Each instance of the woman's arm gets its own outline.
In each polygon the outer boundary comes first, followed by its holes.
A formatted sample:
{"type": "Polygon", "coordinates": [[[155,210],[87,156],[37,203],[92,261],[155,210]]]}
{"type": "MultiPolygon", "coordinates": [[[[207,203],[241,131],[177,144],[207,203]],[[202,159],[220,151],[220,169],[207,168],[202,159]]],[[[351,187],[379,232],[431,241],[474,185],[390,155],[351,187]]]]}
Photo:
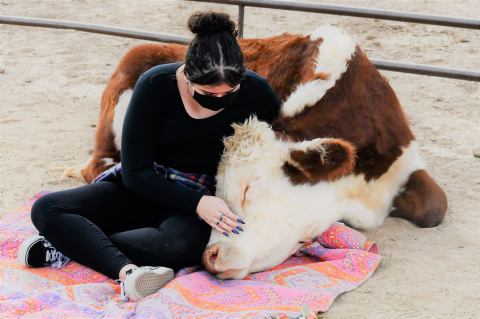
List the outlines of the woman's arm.
{"type": "Polygon", "coordinates": [[[203,194],[182,186],[156,173],[153,167],[155,148],[155,127],[158,117],[161,113],[162,104],[168,101],[167,91],[163,90],[161,85],[153,85],[149,77],[142,74],[137,81],[124,119],[121,146],[122,177],[126,188],[142,197],[158,204],[163,207],[177,211],[195,212],[198,204],[203,194]]]}
{"type": "Polygon", "coordinates": [[[273,120],[278,116],[281,106],[281,102],[278,96],[269,85],[265,79],[264,81],[264,88],[265,94],[261,95],[264,97],[259,101],[260,110],[256,111],[257,118],[270,124],[272,124],[273,120]]]}

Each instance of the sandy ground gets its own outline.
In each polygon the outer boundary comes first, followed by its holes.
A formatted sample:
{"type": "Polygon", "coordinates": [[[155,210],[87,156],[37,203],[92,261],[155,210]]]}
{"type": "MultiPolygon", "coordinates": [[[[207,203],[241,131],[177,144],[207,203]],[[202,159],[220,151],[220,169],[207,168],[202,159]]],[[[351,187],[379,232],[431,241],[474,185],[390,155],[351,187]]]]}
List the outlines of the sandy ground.
{"type": "MultiPolygon", "coordinates": [[[[379,244],[384,259],[378,271],[361,287],[338,298],[325,317],[332,318],[477,318],[480,307],[480,230],[480,159],[473,156],[472,149],[480,147],[480,91],[478,83],[389,72],[383,72],[397,93],[423,151],[431,173],[448,193],[450,207],[444,223],[434,229],[418,229],[402,219],[389,218],[382,227],[366,234],[379,244]]],[[[117,63],[127,49],[144,41],[72,31],[0,25],[0,214],[10,211],[23,200],[42,189],[58,190],[80,186],[81,182],[73,179],[59,180],[63,167],[80,163],[89,157],[102,91],[117,63]]],[[[323,23],[333,23],[351,32],[371,57],[480,70],[479,31],[326,15],[253,8],[246,8],[245,37],[267,36],[286,31],[293,33],[306,33],[323,23]]],[[[227,12],[236,17],[237,7],[176,1],[68,1],[0,0],[0,14],[74,20],[147,30],[189,35],[184,23],[191,12],[206,8],[227,12]]],[[[476,0],[397,1],[334,1],[335,3],[475,18],[480,18],[479,6],[476,0]]]]}

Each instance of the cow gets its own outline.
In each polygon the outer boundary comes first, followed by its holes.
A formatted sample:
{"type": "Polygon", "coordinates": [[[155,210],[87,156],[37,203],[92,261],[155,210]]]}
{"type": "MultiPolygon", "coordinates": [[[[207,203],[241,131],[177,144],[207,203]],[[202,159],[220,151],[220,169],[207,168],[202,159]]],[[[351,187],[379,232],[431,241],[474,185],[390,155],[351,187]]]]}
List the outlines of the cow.
{"type": "Polygon", "coordinates": [[[228,205],[246,224],[244,232],[235,237],[226,237],[217,230],[213,230],[202,259],[204,267],[220,279],[241,279],[250,273],[267,270],[279,264],[334,223],[341,220],[356,228],[369,229],[381,225],[388,214],[391,203],[412,172],[424,167],[424,163],[419,154],[419,145],[414,141],[401,148],[401,154],[383,174],[374,180],[366,180],[364,174],[354,174],[356,150],[351,143],[335,138],[316,138],[312,140],[297,141],[274,131],[270,125],[253,117],[241,124],[233,123],[234,134],[223,139],[225,147],[216,174],[216,196],[223,198],[228,205]]]}
{"type": "MultiPolygon", "coordinates": [[[[442,222],[448,206],[446,194],[426,171],[417,143],[394,91],[349,34],[334,26],[320,26],[308,34],[302,35],[286,33],[266,38],[239,39],[247,68],[264,76],[282,101],[280,114],[272,123],[271,129],[276,139],[285,143],[315,143],[316,139],[331,138],[331,144],[340,145],[339,140],[345,141],[338,154],[348,153],[349,143],[354,146],[355,163],[350,172],[344,158],[340,157],[342,173],[330,178],[331,167],[326,171],[321,167],[322,153],[299,149],[288,152],[290,159],[282,164],[281,171],[287,178],[292,191],[290,198],[300,189],[307,187],[320,193],[311,193],[312,198],[321,197],[321,190],[327,182],[329,187],[349,190],[343,199],[360,202],[351,207],[350,214],[333,212],[334,218],[342,218],[357,228],[378,227],[387,215],[404,218],[421,227],[434,227],[442,222]],[[379,192],[378,196],[371,191],[379,192]]],[[[93,153],[86,168],[81,169],[81,176],[88,182],[107,168],[120,160],[121,125],[131,90],[140,74],[157,64],[183,61],[187,46],[176,44],[146,44],[132,48],[121,60],[103,93],[93,153]]],[[[234,249],[213,232],[204,254],[203,261],[206,268],[224,278],[240,276],[262,268],[262,262],[243,261],[250,264],[247,270],[234,256],[234,249]]],[[[218,170],[219,197],[233,198],[228,202],[238,214],[238,189],[244,190],[252,177],[231,180],[231,185],[236,191],[221,186],[223,178],[220,174],[226,174],[232,169],[218,170]]],[[[257,255],[251,258],[264,258],[269,265],[279,261],[294,248],[293,243],[302,239],[292,237],[287,241],[285,236],[284,246],[276,242],[282,249],[272,258],[257,255]]],[[[230,168],[235,164],[220,163],[219,167],[226,166],[230,168]]],[[[260,179],[255,185],[269,182],[260,179]]],[[[298,215],[300,208],[289,213],[298,215]]],[[[326,205],[332,205],[332,201],[325,200],[326,205]]],[[[246,127],[260,126],[246,123],[246,127]]],[[[256,188],[250,185],[248,193],[256,188]]],[[[250,222],[250,228],[259,227],[250,222]]],[[[322,228],[316,227],[313,234],[322,228]]],[[[259,208],[252,209],[260,214],[259,208]]],[[[266,229],[272,230],[267,222],[266,229]]],[[[271,174],[280,174],[271,170],[271,174]]]]}

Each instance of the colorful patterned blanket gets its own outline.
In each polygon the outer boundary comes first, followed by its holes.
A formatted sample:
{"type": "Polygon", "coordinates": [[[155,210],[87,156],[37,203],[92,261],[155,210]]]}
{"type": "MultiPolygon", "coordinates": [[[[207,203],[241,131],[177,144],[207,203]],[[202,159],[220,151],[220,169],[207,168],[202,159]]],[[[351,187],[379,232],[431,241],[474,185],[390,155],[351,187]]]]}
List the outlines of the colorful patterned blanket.
{"type": "Polygon", "coordinates": [[[326,311],[338,295],[358,287],[376,270],[381,258],[374,243],[366,240],[364,235],[338,222],[318,236],[314,242],[304,247],[282,264],[270,270],[253,274],[242,280],[218,280],[199,265],[182,269],[175,274],[175,278],[156,293],[136,302],[121,302],[119,294],[121,287],[110,278],[72,261],[60,269],[50,267],[38,268],[26,268],[16,262],[18,246],[25,238],[37,233],[30,219],[30,210],[34,201],[50,191],[45,190],[34,195],[15,210],[6,214],[0,221],[0,311],[2,319],[15,318],[203,318],[315,318],[314,314],[326,311]]]}

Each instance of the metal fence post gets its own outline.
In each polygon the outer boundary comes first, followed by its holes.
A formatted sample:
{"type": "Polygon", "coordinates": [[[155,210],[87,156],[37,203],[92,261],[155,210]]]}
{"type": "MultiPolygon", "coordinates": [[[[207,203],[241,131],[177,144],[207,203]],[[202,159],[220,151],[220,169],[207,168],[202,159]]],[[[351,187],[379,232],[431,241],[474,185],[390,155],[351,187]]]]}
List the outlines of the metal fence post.
{"type": "Polygon", "coordinates": [[[244,12],[245,6],[243,5],[239,5],[238,16],[238,36],[239,38],[243,38],[244,22],[244,12]]]}

